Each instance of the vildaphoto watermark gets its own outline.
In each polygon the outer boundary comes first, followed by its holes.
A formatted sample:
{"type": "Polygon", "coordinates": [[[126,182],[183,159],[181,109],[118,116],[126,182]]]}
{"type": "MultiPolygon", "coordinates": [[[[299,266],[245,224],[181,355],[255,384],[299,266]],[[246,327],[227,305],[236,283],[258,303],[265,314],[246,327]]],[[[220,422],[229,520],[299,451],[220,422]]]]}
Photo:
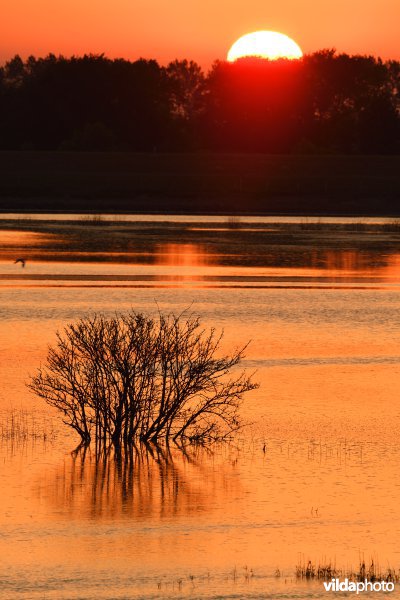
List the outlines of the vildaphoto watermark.
{"type": "Polygon", "coordinates": [[[343,580],[336,578],[332,578],[331,582],[324,582],[323,584],[327,592],[354,592],[358,594],[365,592],[393,592],[395,588],[394,582],[381,580],[372,582],[366,579],[363,581],[352,581],[347,578],[343,580]]]}

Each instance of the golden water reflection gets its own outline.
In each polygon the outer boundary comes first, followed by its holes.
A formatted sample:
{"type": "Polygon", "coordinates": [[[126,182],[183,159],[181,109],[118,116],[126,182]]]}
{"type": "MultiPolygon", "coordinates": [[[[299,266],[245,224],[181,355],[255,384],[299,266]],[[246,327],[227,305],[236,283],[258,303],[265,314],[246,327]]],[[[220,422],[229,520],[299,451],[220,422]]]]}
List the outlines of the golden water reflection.
{"type": "MultiPolygon", "coordinates": [[[[256,371],[261,387],[245,400],[241,416],[253,426],[245,430],[246,448],[238,455],[213,456],[199,449],[186,454],[177,449],[155,448],[119,457],[85,449],[66,455],[77,440],[65,437],[58,415],[56,443],[47,449],[40,444],[0,449],[2,586],[9,577],[9,598],[17,598],[23,580],[28,588],[24,598],[109,598],[110,588],[115,597],[162,597],[156,583],[166,573],[170,579],[201,573],[225,573],[248,564],[258,574],[279,568],[289,577],[280,597],[297,595],[290,580],[299,552],[316,562],[326,556],[342,565],[358,559],[359,553],[377,552],[379,559],[399,568],[399,410],[397,401],[400,372],[400,294],[396,284],[400,279],[400,246],[393,242],[358,244],[346,237],[322,241],[316,238],[272,237],[265,231],[193,231],[153,228],[130,230],[89,225],[78,229],[69,224],[42,245],[35,242],[45,237],[0,237],[0,278],[9,288],[1,290],[0,403],[6,410],[12,402],[37,412],[43,402],[30,396],[24,384],[43,359],[56,331],[91,310],[112,314],[133,309],[156,314],[158,309],[178,313],[193,305],[207,327],[225,328],[223,352],[251,340],[244,366],[256,371]],[[73,283],[101,282],[107,289],[73,289],[73,283]],[[16,252],[29,253],[26,268],[13,264],[16,252]],[[281,285],[283,289],[232,289],[249,283],[266,288],[281,285]],[[50,289],[22,289],[37,280],[50,289]],[[180,289],[173,289],[173,279],[185,279],[180,289]],[[149,577],[149,588],[142,592],[143,574],[149,577]],[[93,586],[90,593],[81,589],[84,581],[93,586]],[[299,283],[305,282],[304,289],[284,289],[299,283]],[[122,284],[143,289],[125,290],[122,284]]],[[[237,584],[221,579],[221,591],[208,588],[203,597],[255,597],[255,593],[238,591],[237,584]]]]}
{"type": "Polygon", "coordinates": [[[154,264],[163,265],[185,267],[200,267],[213,264],[217,262],[217,258],[209,253],[204,245],[189,243],[165,243],[156,245],[154,253],[154,264]]]}
{"type": "Polygon", "coordinates": [[[75,267],[77,273],[90,274],[92,265],[98,264],[98,276],[105,273],[118,275],[122,267],[126,269],[125,276],[135,275],[138,268],[148,269],[149,276],[159,270],[170,269],[183,276],[206,274],[209,268],[216,276],[227,268],[255,268],[264,269],[266,274],[272,275],[271,270],[286,271],[294,275],[315,276],[342,276],[354,274],[364,274],[393,277],[398,276],[400,260],[399,244],[391,234],[379,232],[372,234],[326,231],[307,232],[282,229],[276,232],[261,231],[255,228],[220,231],[215,229],[193,231],[181,223],[169,224],[111,223],[100,225],[48,222],[33,222],[30,226],[0,229],[0,276],[14,275],[25,276],[33,275],[47,262],[52,273],[75,267]],[[16,269],[11,263],[17,256],[23,256],[28,259],[29,272],[16,269]]]}
{"type": "Polygon", "coordinates": [[[226,465],[216,471],[208,466],[210,455],[205,449],[197,448],[183,449],[154,446],[138,446],[117,454],[111,449],[96,451],[92,448],[80,447],[69,456],[55,471],[44,473],[34,488],[38,499],[45,497],[56,512],[61,511],[72,518],[98,520],[133,518],[141,520],[154,520],[193,515],[207,511],[211,501],[223,500],[223,493],[237,493],[240,486],[238,480],[229,478],[225,472],[226,465]]]}
{"type": "Polygon", "coordinates": [[[269,249],[257,256],[241,254],[220,254],[204,244],[158,243],[153,251],[133,254],[103,254],[63,252],[46,254],[42,248],[37,256],[32,249],[32,257],[21,249],[8,249],[8,258],[0,264],[0,286],[5,287],[30,287],[34,286],[57,287],[61,285],[65,287],[81,286],[86,287],[171,287],[182,284],[195,287],[240,287],[309,286],[344,285],[352,287],[392,285],[400,286],[400,252],[383,253],[358,250],[306,249],[281,248],[269,249]],[[17,255],[28,256],[25,268],[13,263],[17,255]]]}

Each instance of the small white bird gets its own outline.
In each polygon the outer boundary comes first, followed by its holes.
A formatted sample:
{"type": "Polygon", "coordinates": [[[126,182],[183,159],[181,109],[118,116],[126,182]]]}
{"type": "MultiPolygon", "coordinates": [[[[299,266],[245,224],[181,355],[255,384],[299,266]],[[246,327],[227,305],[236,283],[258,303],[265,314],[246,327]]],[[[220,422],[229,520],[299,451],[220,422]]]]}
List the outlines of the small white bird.
{"type": "Polygon", "coordinates": [[[21,266],[24,267],[25,267],[26,262],[24,258],[19,258],[14,261],[14,264],[21,263],[21,266]]]}

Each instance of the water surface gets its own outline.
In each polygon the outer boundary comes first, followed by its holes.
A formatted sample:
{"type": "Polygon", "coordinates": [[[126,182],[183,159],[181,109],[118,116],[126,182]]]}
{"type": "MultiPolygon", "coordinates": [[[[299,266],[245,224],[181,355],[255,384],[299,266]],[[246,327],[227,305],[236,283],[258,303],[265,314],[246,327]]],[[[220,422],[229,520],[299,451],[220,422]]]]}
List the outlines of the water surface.
{"type": "MultiPolygon", "coordinates": [[[[400,376],[399,257],[394,240],[327,236],[272,238],[275,234],[229,229],[228,233],[196,234],[180,229],[126,229],[101,236],[97,228],[85,232],[35,227],[6,229],[0,232],[0,432],[1,489],[0,502],[0,598],[15,599],[241,598],[324,597],[322,584],[297,581],[293,574],[299,562],[333,563],[346,569],[357,569],[360,558],[400,568],[398,503],[400,498],[398,381],[400,376]],[[243,365],[253,371],[261,387],[246,396],[242,413],[249,424],[232,444],[212,449],[143,449],[117,460],[112,454],[97,457],[92,450],[73,452],[78,440],[62,426],[52,410],[29,393],[24,384],[45,357],[48,344],[54,342],[56,329],[94,310],[108,314],[133,309],[154,314],[159,310],[177,312],[188,308],[201,316],[204,325],[224,329],[223,351],[251,340],[243,365]],[[8,437],[11,417],[20,423],[21,436],[8,437]],[[24,250],[28,258],[25,268],[13,262],[24,250]]],[[[210,222],[206,218],[201,227],[208,232],[210,222]]]]}

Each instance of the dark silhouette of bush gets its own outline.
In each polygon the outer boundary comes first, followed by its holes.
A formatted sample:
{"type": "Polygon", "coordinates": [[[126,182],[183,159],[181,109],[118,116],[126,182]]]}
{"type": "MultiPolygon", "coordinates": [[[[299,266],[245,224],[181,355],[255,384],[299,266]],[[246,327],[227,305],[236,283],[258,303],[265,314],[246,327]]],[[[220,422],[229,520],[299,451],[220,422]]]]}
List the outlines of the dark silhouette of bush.
{"type": "Polygon", "coordinates": [[[88,317],[66,327],[63,334],[57,334],[58,344],[49,350],[46,364],[31,381],[29,387],[49,404],[61,411],[64,423],[74,429],[86,445],[94,438],[96,442],[105,445],[111,442],[116,447],[132,444],[136,441],[155,442],[162,440],[209,442],[225,438],[240,427],[239,407],[244,393],[257,387],[244,372],[231,379],[228,372],[240,362],[244,349],[236,350],[229,356],[216,356],[221,339],[212,328],[208,333],[202,329],[198,318],[191,316],[160,316],[156,319],[132,312],[110,318],[99,315],[88,317]]]}

